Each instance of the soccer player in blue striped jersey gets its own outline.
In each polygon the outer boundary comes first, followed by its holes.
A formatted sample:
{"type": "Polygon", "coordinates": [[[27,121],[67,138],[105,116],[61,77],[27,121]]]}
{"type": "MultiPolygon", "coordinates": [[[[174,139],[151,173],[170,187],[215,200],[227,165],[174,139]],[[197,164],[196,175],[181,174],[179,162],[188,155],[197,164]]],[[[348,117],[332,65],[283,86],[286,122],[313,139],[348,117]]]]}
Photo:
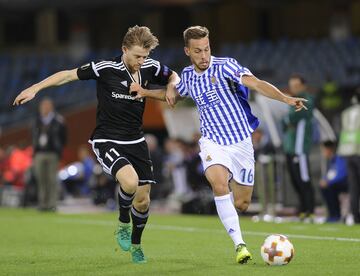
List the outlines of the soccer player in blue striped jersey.
{"type": "Polygon", "coordinates": [[[199,141],[200,147],[200,154],[206,177],[212,188],[218,215],[235,246],[237,263],[247,263],[252,257],[245,244],[241,232],[238,215],[236,209],[242,212],[246,211],[250,203],[253,190],[254,178],[254,152],[250,134],[259,126],[259,121],[252,113],[248,101],[249,89],[254,90],[270,98],[278,100],[293,106],[298,111],[306,108],[304,104],[306,100],[302,98],[296,98],[285,95],[268,82],[258,79],[246,68],[242,66],[233,58],[223,58],[211,56],[209,37],[209,32],[206,27],[194,26],[184,30],[185,53],[191,60],[192,65],[183,69],[180,83],[167,88],[166,99],[169,105],[173,106],[180,97],[191,97],[196,104],[199,112],[201,137],[199,141]]]}

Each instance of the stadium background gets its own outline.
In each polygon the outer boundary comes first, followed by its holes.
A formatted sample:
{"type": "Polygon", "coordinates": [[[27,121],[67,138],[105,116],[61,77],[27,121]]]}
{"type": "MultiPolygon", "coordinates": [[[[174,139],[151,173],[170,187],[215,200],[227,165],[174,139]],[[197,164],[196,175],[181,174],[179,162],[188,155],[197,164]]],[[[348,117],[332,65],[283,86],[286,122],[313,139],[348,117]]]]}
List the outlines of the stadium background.
{"type": "MultiPolygon", "coordinates": [[[[317,99],[317,107],[321,109],[321,93],[327,85],[337,88],[340,98],[335,109],[321,110],[332,127],[326,130],[326,123],[320,118],[325,127],[326,137],[334,139],[339,133],[339,117],[342,110],[350,105],[350,99],[360,84],[360,0],[136,0],[0,0],[0,163],[16,149],[26,154],[31,143],[30,130],[41,98],[45,95],[53,99],[57,109],[65,118],[68,129],[68,140],[61,163],[62,169],[78,160],[77,151],[88,139],[95,124],[96,94],[95,82],[76,82],[41,92],[35,101],[20,107],[11,106],[15,96],[23,89],[57,71],[77,67],[93,59],[107,58],[119,54],[122,37],[131,25],[148,25],[161,42],[152,55],[179,73],[181,68],[189,63],[183,52],[182,31],[190,25],[205,25],[210,29],[213,55],[234,57],[257,76],[273,83],[286,92],[288,78],[294,71],[303,74],[308,81],[310,90],[317,99]]],[[[112,235],[116,221],[115,205],[93,208],[93,200],[81,197],[73,201],[62,200],[58,213],[40,213],[34,208],[12,208],[27,204],[35,208],[36,201],[24,202],[26,187],[35,185],[23,170],[17,183],[4,183],[4,175],[0,173],[0,275],[237,275],[241,274],[262,275],[355,275],[360,268],[359,250],[360,230],[358,226],[305,224],[292,221],[260,222],[241,216],[241,225],[249,248],[254,256],[253,264],[246,266],[236,266],[233,261],[233,248],[217,216],[196,216],[165,214],[167,210],[179,212],[179,206],[173,203],[189,199],[169,196],[169,182],[180,181],[184,176],[179,170],[176,175],[163,177],[167,191],[153,195],[152,215],[144,235],[144,247],[149,260],[147,266],[133,266],[128,255],[118,251],[112,235]],[[259,249],[265,237],[271,233],[282,233],[289,236],[295,247],[295,258],[289,266],[276,268],[265,266],[260,257],[259,249]]],[[[273,173],[257,167],[257,175],[266,174],[256,180],[255,197],[250,209],[250,215],[273,213],[275,206],[278,214],[293,215],[296,199],[287,175],[281,149],[281,132],[270,138],[275,150],[271,158],[276,161],[276,178],[268,177],[273,173]],[[260,198],[258,187],[271,186],[274,192],[260,198]],[[270,201],[279,205],[264,206],[270,201]]],[[[172,110],[157,102],[148,101],[144,120],[144,129],[159,139],[161,152],[178,145],[175,139],[168,143],[169,137],[185,139],[188,152],[196,155],[196,147],[192,148],[193,131],[197,128],[196,113],[188,101],[172,110]]],[[[194,206],[184,204],[182,210],[191,213],[214,213],[211,191],[197,188],[204,180],[196,171],[190,170],[187,180],[192,190],[191,195],[198,193],[194,206]]],[[[254,112],[262,121],[262,129],[270,128],[268,118],[276,125],[287,109],[271,101],[264,101],[252,95],[251,102],[254,112]],[[271,116],[263,115],[268,108],[271,116]]],[[[318,190],[318,181],[323,163],[318,144],[325,137],[317,133],[311,155],[311,166],[317,201],[317,214],[324,215],[325,209],[318,190]]],[[[196,164],[190,163],[188,169],[197,168],[196,164]]],[[[176,153],[171,166],[176,166],[176,153]]],[[[266,166],[266,160],[257,163],[266,166]]]]}
{"type": "MultiPolygon", "coordinates": [[[[160,45],[151,55],[180,73],[180,69],[189,62],[183,53],[182,31],[189,25],[205,25],[210,29],[213,55],[236,57],[242,65],[249,67],[255,75],[280,87],[283,91],[287,91],[287,80],[292,72],[302,73],[308,81],[310,89],[315,96],[319,95],[325,83],[330,80],[335,83],[341,96],[341,105],[327,116],[335,119],[334,131],[338,134],[336,120],[342,109],[348,106],[355,89],[360,83],[360,1],[287,1],[283,0],[229,1],[171,0],[127,1],[97,0],[85,1],[34,1],[16,0],[10,1],[0,0],[0,98],[0,143],[2,147],[17,146],[28,146],[30,142],[30,125],[36,113],[38,99],[33,103],[15,108],[12,104],[14,98],[21,90],[57,71],[77,67],[93,59],[110,57],[118,54],[122,38],[128,27],[136,24],[149,26],[160,41],[160,45]]],[[[95,123],[96,94],[94,82],[77,82],[57,88],[52,88],[42,93],[54,99],[57,110],[65,116],[68,132],[68,141],[62,161],[62,167],[77,160],[77,149],[88,140],[95,123]]],[[[144,132],[156,134],[162,147],[166,137],[178,135],[171,128],[175,119],[166,117],[167,109],[160,103],[149,100],[144,118],[144,132]]],[[[187,127],[183,120],[176,121],[176,125],[182,124],[180,132],[187,127]]],[[[293,200],[290,194],[287,201],[290,205],[293,200]]],[[[289,183],[283,183],[286,190],[289,183]]],[[[318,145],[314,155],[318,155],[318,145]]]]}

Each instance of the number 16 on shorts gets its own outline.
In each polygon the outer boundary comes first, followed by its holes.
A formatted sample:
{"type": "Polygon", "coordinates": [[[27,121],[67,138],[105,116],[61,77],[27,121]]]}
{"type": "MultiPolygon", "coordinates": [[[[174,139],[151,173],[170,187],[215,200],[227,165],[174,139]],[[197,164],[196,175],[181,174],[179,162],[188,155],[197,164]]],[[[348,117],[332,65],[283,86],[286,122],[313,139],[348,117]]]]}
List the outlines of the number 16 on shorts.
{"type": "Polygon", "coordinates": [[[253,185],[254,181],[254,173],[253,169],[248,169],[242,168],[240,171],[240,184],[253,185]]]}

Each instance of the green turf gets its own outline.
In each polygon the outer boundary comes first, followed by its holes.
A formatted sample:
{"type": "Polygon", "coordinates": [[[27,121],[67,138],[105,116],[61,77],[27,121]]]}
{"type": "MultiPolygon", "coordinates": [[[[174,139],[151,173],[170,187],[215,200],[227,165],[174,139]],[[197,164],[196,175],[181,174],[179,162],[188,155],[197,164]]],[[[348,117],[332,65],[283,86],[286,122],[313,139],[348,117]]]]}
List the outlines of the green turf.
{"type": "Polygon", "coordinates": [[[34,210],[0,209],[0,275],[166,275],[287,275],[360,275],[360,226],[349,227],[337,224],[321,225],[308,225],[297,223],[278,224],[266,223],[254,223],[247,219],[241,219],[241,225],[249,249],[253,253],[254,259],[252,263],[247,265],[239,265],[234,262],[234,251],[231,240],[226,234],[217,217],[200,216],[152,215],[143,237],[143,247],[149,263],[142,265],[131,264],[130,254],[120,251],[117,247],[113,234],[115,229],[117,215],[113,213],[107,214],[69,215],[39,213],[34,210]],[[270,267],[263,263],[260,254],[260,247],[267,233],[278,233],[303,236],[289,236],[295,247],[295,257],[289,265],[281,267],[270,267]],[[354,238],[354,241],[331,240],[335,237],[354,238]],[[319,239],[329,237],[330,241],[319,239]]]}

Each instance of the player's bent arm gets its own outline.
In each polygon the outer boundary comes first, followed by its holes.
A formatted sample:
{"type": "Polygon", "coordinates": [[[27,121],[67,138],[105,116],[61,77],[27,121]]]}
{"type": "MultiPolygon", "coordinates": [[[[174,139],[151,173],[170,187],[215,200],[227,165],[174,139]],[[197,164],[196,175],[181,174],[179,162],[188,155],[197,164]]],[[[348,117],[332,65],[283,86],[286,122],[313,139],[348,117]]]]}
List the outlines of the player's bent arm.
{"type": "Polygon", "coordinates": [[[156,100],[165,101],[165,89],[150,89],[152,90],[142,88],[140,84],[133,82],[130,86],[130,94],[134,95],[135,93],[135,99],[144,98],[151,98],[156,100]]]}
{"type": "Polygon", "coordinates": [[[174,107],[179,100],[183,100],[184,98],[185,97],[181,97],[176,87],[176,84],[172,84],[167,86],[166,95],[166,100],[167,102],[170,107],[174,107]]]}
{"type": "Polygon", "coordinates": [[[177,91],[176,86],[180,81],[181,80],[177,73],[174,71],[173,70],[171,77],[170,75],[168,86],[167,84],[166,94],[165,96],[167,104],[171,107],[174,107],[178,100],[182,99],[177,91]]]}
{"type": "Polygon", "coordinates": [[[49,87],[55,86],[59,86],[65,84],[69,82],[74,81],[79,79],[77,75],[77,69],[74,69],[70,70],[66,70],[58,72],[41,81],[22,91],[15,99],[12,105],[16,105],[23,104],[29,101],[35,97],[38,92],[49,87]]]}
{"type": "Polygon", "coordinates": [[[148,90],[144,89],[144,97],[150,98],[153,99],[162,101],[166,101],[165,94],[166,96],[166,90],[164,89],[160,89],[148,90]]]}
{"type": "Polygon", "coordinates": [[[176,72],[174,71],[172,71],[172,73],[169,78],[168,85],[166,86],[174,86],[180,82],[180,78],[176,72]]]}
{"type": "Polygon", "coordinates": [[[304,104],[307,100],[303,98],[297,98],[288,96],[283,93],[277,88],[271,84],[265,81],[259,79],[252,75],[245,75],[243,76],[242,77],[242,83],[246,86],[253,90],[255,90],[266,97],[280,101],[295,107],[296,111],[299,111],[303,109],[307,109],[305,105],[304,104]]]}

